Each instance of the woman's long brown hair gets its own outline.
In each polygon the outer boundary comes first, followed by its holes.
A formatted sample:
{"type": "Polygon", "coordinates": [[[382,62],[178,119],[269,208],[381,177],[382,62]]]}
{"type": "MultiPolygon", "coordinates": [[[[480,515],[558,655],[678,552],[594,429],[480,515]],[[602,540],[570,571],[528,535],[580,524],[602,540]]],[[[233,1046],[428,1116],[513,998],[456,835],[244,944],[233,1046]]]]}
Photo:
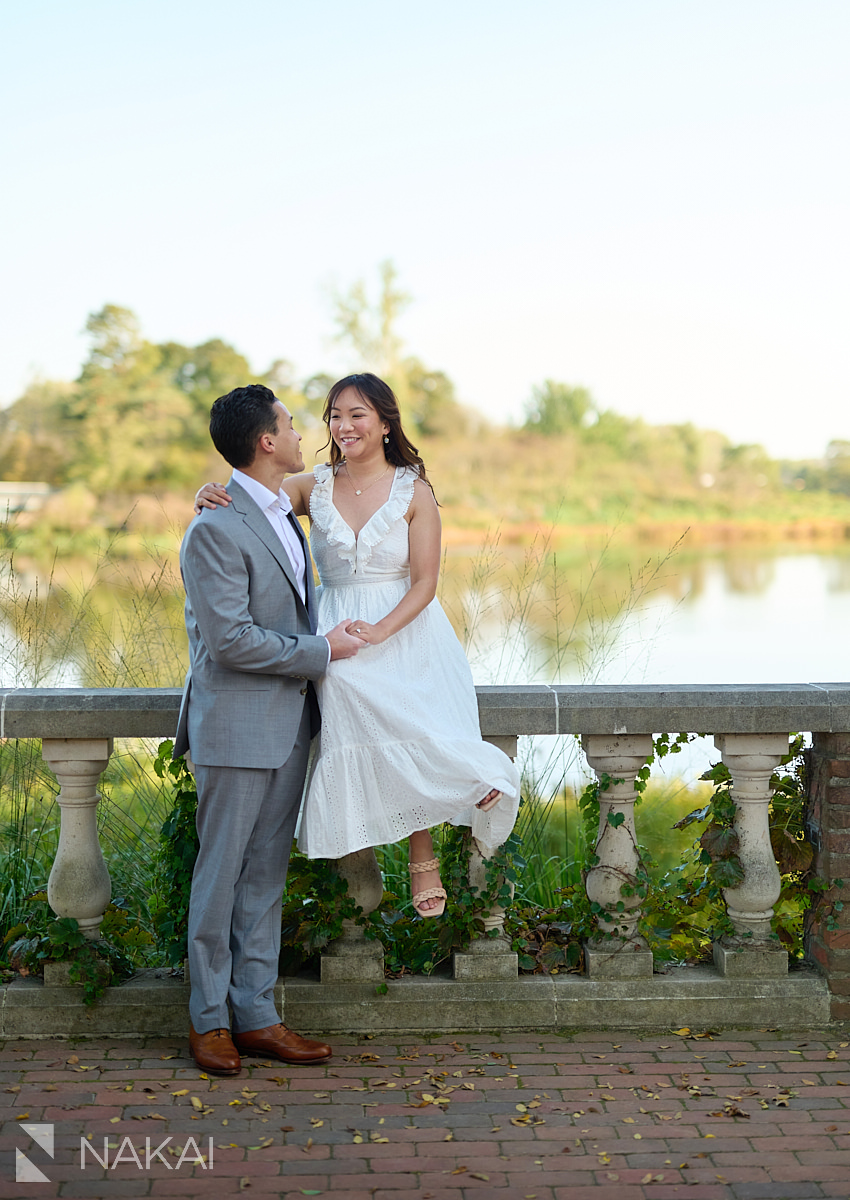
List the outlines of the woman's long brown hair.
{"type": "MultiPolygon", "coordinates": [[[[419,477],[434,490],[427,476],[423,460],[403,430],[398,400],[389,385],[375,375],[367,372],[349,375],[336,382],[329,391],[323,414],[323,419],[329,431],[330,414],[340,394],[349,387],[353,387],[361,397],[373,407],[382,421],[389,425],[389,441],[384,444],[384,451],[389,464],[398,467],[408,466],[417,470],[419,477]]],[[[335,474],[344,460],[344,456],[329,432],[330,463],[335,474]]]]}

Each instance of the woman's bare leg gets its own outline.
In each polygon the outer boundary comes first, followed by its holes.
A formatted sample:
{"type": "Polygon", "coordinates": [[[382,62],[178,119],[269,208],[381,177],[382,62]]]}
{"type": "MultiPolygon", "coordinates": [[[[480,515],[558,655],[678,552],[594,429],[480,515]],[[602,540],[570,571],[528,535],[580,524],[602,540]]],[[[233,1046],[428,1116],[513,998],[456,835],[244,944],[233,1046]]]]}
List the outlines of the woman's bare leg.
{"type": "MultiPolygon", "coordinates": [[[[430,831],[426,829],[411,833],[409,837],[409,862],[414,863],[425,862],[434,858],[433,844],[430,831]]],[[[442,886],[438,869],[425,872],[417,872],[411,879],[412,891],[417,893],[442,886]]],[[[438,906],[442,902],[437,898],[433,897],[422,902],[419,907],[423,910],[429,910],[438,906]]]]}

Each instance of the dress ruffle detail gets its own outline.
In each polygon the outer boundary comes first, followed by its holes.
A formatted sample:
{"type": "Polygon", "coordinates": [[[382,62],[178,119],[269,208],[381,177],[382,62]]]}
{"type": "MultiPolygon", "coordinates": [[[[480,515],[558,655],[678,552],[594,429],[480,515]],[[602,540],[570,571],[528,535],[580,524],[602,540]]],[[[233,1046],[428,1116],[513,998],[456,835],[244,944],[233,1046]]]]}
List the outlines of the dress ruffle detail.
{"type": "Polygon", "coordinates": [[[357,553],[357,540],[349,526],[344,522],[332,503],[332,497],[334,473],[332,468],[324,463],[313,468],[316,483],[311,492],[309,502],[311,521],[320,527],[328,543],[335,548],[339,558],[354,567],[357,553]]]}
{"type": "Polygon", "coordinates": [[[415,482],[419,472],[412,467],[395,468],[395,476],[388,501],[366,522],[357,536],[341,516],[332,501],[334,473],[331,467],[323,464],[313,469],[317,481],[310,495],[310,509],[312,520],[322,528],[330,544],[336,547],[340,558],[351,565],[360,568],[368,565],[375,547],[385,539],[394,523],[405,516],[413,499],[415,482]]]}

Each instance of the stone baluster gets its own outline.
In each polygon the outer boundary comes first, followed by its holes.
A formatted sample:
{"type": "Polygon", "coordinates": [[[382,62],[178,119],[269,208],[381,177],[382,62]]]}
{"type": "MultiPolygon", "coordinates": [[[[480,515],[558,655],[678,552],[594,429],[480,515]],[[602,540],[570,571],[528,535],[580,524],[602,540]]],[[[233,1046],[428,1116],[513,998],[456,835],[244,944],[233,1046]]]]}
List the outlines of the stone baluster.
{"type": "MultiPolygon", "coordinates": [[[[483,919],[484,935],[473,939],[466,952],[455,952],[453,956],[453,974],[455,979],[470,981],[491,981],[517,979],[518,975],[518,955],[512,950],[504,929],[505,909],[499,905],[492,905],[483,919]]],[[[471,849],[468,877],[470,884],[480,895],[487,891],[487,860],[473,838],[471,849]]],[[[497,746],[513,760],[517,754],[517,735],[493,736],[483,739],[497,746]]],[[[513,896],[513,884],[510,889],[513,896]]]]}
{"type": "Polygon", "coordinates": [[[56,857],[49,878],[47,892],[50,906],[59,917],[74,917],[87,940],[97,940],[103,915],[111,897],[111,882],[98,840],[96,812],[100,797],[96,787],[112,753],[113,739],[45,739],[42,743],[42,756],[58,780],[61,789],[57,798],[61,813],[60,836],[56,857]]]}
{"type": "Polygon", "coordinates": [[[596,853],[599,862],[587,873],[587,897],[611,916],[598,919],[600,936],[585,946],[587,976],[598,978],[631,978],[652,976],[653,957],[645,941],[637,932],[641,909],[641,898],[633,889],[630,895],[623,895],[623,887],[636,888],[639,862],[635,833],[634,809],[636,776],[652,753],[651,735],[582,735],[582,745],[589,764],[599,778],[605,775],[613,781],[605,791],[600,791],[600,809],[596,853]],[[611,825],[609,815],[622,816],[620,823],[611,825]]]}
{"type": "Polygon", "coordinates": [[[732,777],[732,793],[736,806],[734,828],[738,838],[738,854],[745,877],[738,887],[722,889],[728,913],[736,934],[713,945],[714,964],[722,974],[732,976],[773,977],[787,973],[788,955],[778,942],[771,938],[771,917],[781,889],[780,874],[771,845],[769,832],[770,778],[789,748],[789,738],[786,734],[735,734],[715,735],[714,740],[732,777]]]}
{"type": "MultiPolygon", "coordinates": [[[[363,928],[354,921],[346,918],[341,936],[327,946],[320,959],[320,977],[323,984],[384,981],[383,947],[379,941],[366,938],[363,928]]],[[[369,847],[335,860],[335,869],[347,882],[349,894],[366,915],[372,912],[380,905],[383,896],[383,879],[373,848],[369,847]]]]}

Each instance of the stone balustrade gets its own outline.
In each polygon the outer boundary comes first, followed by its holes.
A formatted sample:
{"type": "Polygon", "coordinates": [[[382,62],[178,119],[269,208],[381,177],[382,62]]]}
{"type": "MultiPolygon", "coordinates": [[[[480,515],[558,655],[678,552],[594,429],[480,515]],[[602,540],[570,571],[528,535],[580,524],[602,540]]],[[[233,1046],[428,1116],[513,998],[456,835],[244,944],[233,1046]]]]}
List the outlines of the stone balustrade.
{"type": "MultiPolygon", "coordinates": [[[[743,882],[723,892],[734,934],[714,947],[714,964],[719,976],[737,980],[780,979],[788,970],[787,956],[770,934],[770,922],[779,892],[779,874],[768,837],[769,779],[787,749],[790,732],[813,733],[810,834],[817,848],[817,868],[826,881],[850,878],[850,683],[746,686],[499,686],[477,688],[482,734],[514,756],[519,735],[578,735],[590,767],[606,785],[601,791],[596,861],[587,878],[588,896],[600,907],[600,939],[586,947],[587,978],[604,983],[652,978],[652,955],[638,933],[641,899],[633,885],[639,868],[634,829],[635,779],[651,753],[653,733],[685,731],[711,733],[732,777],[743,882]]],[[[179,689],[0,689],[0,738],[41,738],[44,758],[60,782],[61,840],[48,887],[49,903],[59,915],[76,917],[87,936],[94,938],[110,895],[109,878],[98,843],[96,826],[97,786],[116,737],[168,738],[176,727],[179,689]]],[[[850,1019],[850,905],[845,915],[834,916],[828,929],[812,925],[807,934],[808,955],[829,980],[832,1019],[850,1019]]],[[[454,960],[454,976],[459,986],[517,979],[516,957],[503,935],[503,912],[493,909],[484,918],[485,935],[454,960]]],[[[379,948],[352,925],[322,959],[322,985],[375,982],[384,976],[379,948]]],[[[364,911],[372,911],[381,900],[381,880],[371,850],[340,860],[338,867],[364,911]]],[[[474,851],[470,870],[473,884],[482,891],[487,863],[474,851]]],[[[850,886],[844,886],[839,898],[850,899],[850,886]]]]}

